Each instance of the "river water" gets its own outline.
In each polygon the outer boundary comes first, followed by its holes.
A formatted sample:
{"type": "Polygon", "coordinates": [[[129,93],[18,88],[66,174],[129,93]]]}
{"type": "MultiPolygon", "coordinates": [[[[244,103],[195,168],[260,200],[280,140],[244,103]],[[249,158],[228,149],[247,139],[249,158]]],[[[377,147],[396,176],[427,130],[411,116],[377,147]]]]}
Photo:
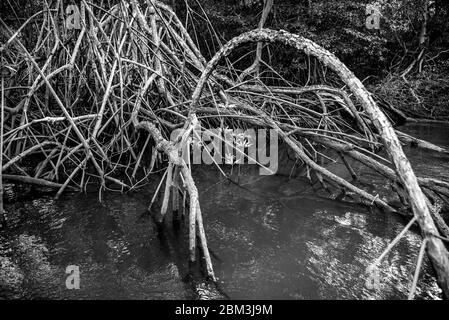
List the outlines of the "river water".
{"type": "MultiPolygon", "coordinates": [[[[198,280],[192,281],[187,275],[187,251],[185,234],[177,232],[169,224],[163,233],[146,211],[155,187],[151,186],[132,194],[119,195],[110,193],[103,194],[103,202],[99,203],[97,193],[69,194],[57,201],[50,195],[37,198],[27,196],[27,188],[16,189],[11,197],[16,197],[5,207],[8,211],[8,230],[0,232],[0,298],[59,299],[192,299],[199,298],[271,299],[406,299],[410,286],[421,241],[418,229],[414,228],[398,243],[382,262],[374,285],[367,285],[367,279],[374,279],[365,271],[402,229],[407,222],[404,218],[375,210],[347,201],[336,200],[322,191],[315,192],[304,178],[289,179],[287,175],[259,176],[254,170],[242,168],[238,175],[238,185],[223,179],[217,170],[204,166],[193,171],[198,186],[207,236],[219,285],[218,290],[198,280]],[[78,266],[80,271],[80,290],[66,289],[66,268],[70,265],[78,266]]],[[[449,179],[449,164],[447,157],[413,149],[405,149],[417,173],[449,179]]],[[[434,125],[408,125],[401,130],[443,146],[449,147],[449,127],[434,125]]],[[[441,299],[441,292],[433,278],[433,272],[426,257],[416,293],[417,299],[441,299]]],[[[384,181],[365,169],[359,173],[368,186],[379,191],[380,197],[390,192],[384,181]]]]}

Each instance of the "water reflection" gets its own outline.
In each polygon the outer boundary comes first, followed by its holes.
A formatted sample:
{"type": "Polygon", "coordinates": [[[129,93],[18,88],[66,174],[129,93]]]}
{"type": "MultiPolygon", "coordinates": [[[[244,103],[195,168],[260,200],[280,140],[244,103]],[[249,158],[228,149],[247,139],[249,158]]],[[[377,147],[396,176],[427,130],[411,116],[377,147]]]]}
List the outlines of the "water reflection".
{"type": "MultiPolygon", "coordinates": [[[[220,202],[214,201],[214,189],[210,187],[202,199],[204,208],[215,208],[204,211],[209,213],[207,217],[208,224],[206,228],[212,246],[220,256],[221,262],[218,271],[224,289],[231,297],[245,299],[259,298],[264,299],[401,299],[406,298],[412,279],[415,261],[421,241],[418,233],[409,233],[386,258],[380,268],[380,285],[378,290],[369,290],[366,286],[366,268],[379,256],[389,243],[402,229],[404,221],[397,217],[379,212],[371,212],[365,207],[314,197],[308,192],[285,198],[281,190],[276,198],[276,189],[262,183],[258,180],[254,186],[247,182],[248,189],[263,193],[261,185],[268,189],[266,198],[260,194],[252,197],[240,196],[244,192],[237,186],[228,186],[227,196],[221,194],[220,202]]],[[[431,278],[431,271],[426,261],[425,278],[420,281],[419,298],[438,298],[440,291],[431,278]]],[[[273,186],[285,185],[276,181],[273,186]]],[[[303,190],[307,189],[304,181],[303,190]]]]}
{"type": "MultiPolygon", "coordinates": [[[[242,168],[237,185],[221,178],[218,171],[208,167],[195,170],[194,176],[199,187],[206,231],[216,272],[222,289],[230,298],[243,299],[405,299],[408,293],[421,240],[416,228],[402,239],[381,264],[379,288],[371,290],[366,287],[366,268],[379,256],[389,243],[402,229],[406,222],[402,218],[372,210],[363,206],[330,199],[326,192],[316,192],[304,178],[290,179],[285,176],[257,176],[242,168]]],[[[98,203],[97,194],[69,195],[58,201],[46,197],[11,202],[7,205],[9,229],[0,233],[0,298],[83,299],[164,299],[223,298],[222,294],[214,292],[205,283],[188,281],[185,233],[178,234],[171,229],[161,234],[149,215],[144,214],[155,185],[137,193],[125,195],[106,194],[102,205],[98,203]],[[79,265],[81,273],[80,290],[67,290],[65,286],[65,268],[69,265],[79,265]]],[[[449,178],[449,165],[446,157],[408,149],[411,161],[418,172],[449,178]]],[[[440,299],[440,291],[433,278],[429,263],[426,259],[416,295],[420,299],[440,299]]],[[[439,128],[429,131],[411,126],[405,130],[439,144],[449,146],[449,128],[439,128]]],[[[365,170],[362,175],[372,188],[381,189],[380,196],[385,197],[392,191],[379,177],[365,170]]]]}

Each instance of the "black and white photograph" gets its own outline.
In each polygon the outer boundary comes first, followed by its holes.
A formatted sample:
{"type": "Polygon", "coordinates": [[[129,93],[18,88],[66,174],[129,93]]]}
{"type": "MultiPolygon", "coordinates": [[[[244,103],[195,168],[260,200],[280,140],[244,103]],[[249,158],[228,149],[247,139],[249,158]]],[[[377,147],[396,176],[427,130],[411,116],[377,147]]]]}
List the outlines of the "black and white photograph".
{"type": "Polygon", "coordinates": [[[433,0],[0,0],[0,299],[7,303],[16,301],[133,300],[161,301],[159,312],[171,319],[206,318],[271,319],[301,301],[357,300],[449,300],[449,1],[433,0]]]}

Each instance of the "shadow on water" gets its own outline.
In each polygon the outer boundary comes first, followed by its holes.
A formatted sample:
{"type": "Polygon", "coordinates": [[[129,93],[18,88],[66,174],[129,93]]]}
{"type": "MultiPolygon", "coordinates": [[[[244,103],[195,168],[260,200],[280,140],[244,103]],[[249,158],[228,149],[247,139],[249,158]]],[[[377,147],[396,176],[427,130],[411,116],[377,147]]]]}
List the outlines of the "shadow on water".
{"type": "MultiPolygon", "coordinates": [[[[206,231],[216,274],[219,280],[217,289],[204,281],[200,268],[189,277],[186,228],[174,229],[169,219],[163,224],[156,223],[152,216],[145,212],[155,188],[153,184],[137,193],[121,195],[107,193],[101,205],[96,194],[69,194],[57,201],[48,196],[12,198],[6,206],[8,213],[8,229],[0,232],[0,298],[61,299],[215,299],[219,298],[252,299],[405,299],[410,286],[421,239],[416,229],[408,233],[389,254],[380,267],[380,280],[378,289],[367,289],[366,267],[381,254],[388,244],[403,228],[405,221],[400,217],[384,213],[353,203],[350,198],[340,198],[312,186],[303,178],[288,179],[288,175],[260,176],[251,168],[242,167],[234,183],[222,178],[217,170],[209,166],[197,167],[194,174],[199,190],[206,231]],[[65,271],[68,265],[77,265],[80,269],[80,290],[67,290],[65,283],[67,275],[65,271]]],[[[416,172],[449,179],[449,163],[445,157],[411,149],[406,149],[416,172]]],[[[444,146],[449,146],[449,127],[406,126],[404,131],[444,146]]],[[[440,299],[440,292],[427,259],[417,289],[417,299],[440,299]]],[[[392,192],[384,182],[371,172],[364,171],[359,174],[382,198],[392,192]]],[[[27,194],[22,191],[14,192],[10,194],[27,194]]]]}

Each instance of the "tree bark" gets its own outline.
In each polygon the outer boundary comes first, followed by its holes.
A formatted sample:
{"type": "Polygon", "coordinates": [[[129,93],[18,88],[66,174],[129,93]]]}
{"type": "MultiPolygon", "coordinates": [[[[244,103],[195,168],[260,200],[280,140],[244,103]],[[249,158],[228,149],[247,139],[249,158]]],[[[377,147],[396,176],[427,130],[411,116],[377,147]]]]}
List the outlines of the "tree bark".
{"type": "Polygon", "coordinates": [[[429,8],[429,2],[430,1],[426,0],[424,4],[422,15],[423,15],[423,20],[421,24],[421,27],[419,37],[419,45],[420,47],[425,45],[427,41],[428,35],[428,30],[429,8]]]}
{"type": "MultiPolygon", "coordinates": [[[[257,76],[259,75],[260,63],[262,56],[263,42],[258,42],[257,45],[256,52],[256,56],[254,61],[252,65],[245,70],[244,70],[240,76],[240,80],[243,80],[245,76],[254,72],[257,76]]],[[[264,6],[261,18],[259,22],[259,30],[263,29],[269,14],[271,11],[273,4],[273,0],[265,0],[264,2],[264,6]]]]}

